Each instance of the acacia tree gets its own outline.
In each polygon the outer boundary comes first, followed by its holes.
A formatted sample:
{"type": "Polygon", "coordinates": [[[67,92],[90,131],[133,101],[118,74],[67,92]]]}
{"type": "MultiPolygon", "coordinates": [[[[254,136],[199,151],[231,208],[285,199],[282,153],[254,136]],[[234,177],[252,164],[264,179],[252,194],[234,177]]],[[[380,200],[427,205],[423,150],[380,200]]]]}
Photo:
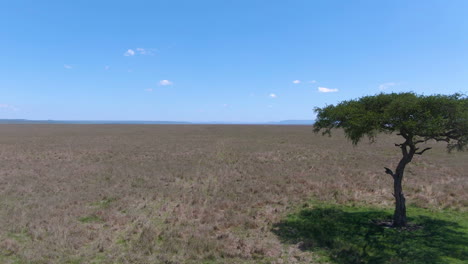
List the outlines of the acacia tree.
{"type": "Polygon", "coordinates": [[[402,188],[402,183],[405,167],[413,159],[414,155],[421,155],[432,148],[428,147],[421,149],[418,145],[432,140],[446,142],[448,151],[456,150],[463,151],[468,143],[468,98],[462,94],[446,95],[437,95],[425,96],[412,93],[399,93],[383,94],[372,96],[366,96],[355,100],[343,101],[335,106],[331,105],[321,108],[315,108],[317,118],[313,128],[315,133],[321,131],[325,134],[331,135],[332,128],[343,128],[346,136],[355,146],[365,135],[373,142],[378,133],[396,133],[402,137],[404,141],[394,145],[401,149],[402,157],[394,171],[385,167],[385,172],[393,177],[394,187],[395,209],[393,219],[393,226],[400,227],[407,225],[405,199],[402,188]]]}

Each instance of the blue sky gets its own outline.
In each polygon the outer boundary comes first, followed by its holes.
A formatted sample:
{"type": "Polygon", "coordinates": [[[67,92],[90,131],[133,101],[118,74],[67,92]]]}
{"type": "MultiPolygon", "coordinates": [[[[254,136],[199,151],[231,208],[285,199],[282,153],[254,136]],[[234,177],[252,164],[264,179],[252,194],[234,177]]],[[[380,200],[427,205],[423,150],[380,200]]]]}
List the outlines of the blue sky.
{"type": "Polygon", "coordinates": [[[0,118],[52,119],[59,120],[155,120],[257,122],[314,118],[313,108],[366,95],[387,92],[413,91],[422,94],[468,92],[468,0],[437,1],[384,1],[320,0],[262,1],[258,0],[166,1],[1,1],[0,16],[0,118]]]}

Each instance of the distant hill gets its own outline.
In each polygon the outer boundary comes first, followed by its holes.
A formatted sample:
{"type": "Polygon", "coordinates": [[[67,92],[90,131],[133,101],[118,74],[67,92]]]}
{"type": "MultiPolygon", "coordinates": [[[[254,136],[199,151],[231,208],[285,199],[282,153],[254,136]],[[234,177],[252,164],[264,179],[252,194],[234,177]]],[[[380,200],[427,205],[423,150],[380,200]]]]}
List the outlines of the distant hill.
{"type": "Polygon", "coordinates": [[[190,122],[176,121],[130,121],[108,120],[38,120],[16,119],[0,119],[0,124],[191,124],[190,122]]]}
{"type": "Polygon", "coordinates": [[[274,122],[272,123],[283,125],[312,125],[314,124],[314,120],[282,120],[284,121],[274,122]]]}
{"type": "Polygon", "coordinates": [[[0,124],[240,124],[263,125],[312,125],[314,122],[314,120],[285,120],[277,122],[264,122],[266,123],[254,122],[251,123],[247,122],[196,122],[174,121],[130,121],[108,120],[39,120],[17,119],[0,119],[0,124]]]}

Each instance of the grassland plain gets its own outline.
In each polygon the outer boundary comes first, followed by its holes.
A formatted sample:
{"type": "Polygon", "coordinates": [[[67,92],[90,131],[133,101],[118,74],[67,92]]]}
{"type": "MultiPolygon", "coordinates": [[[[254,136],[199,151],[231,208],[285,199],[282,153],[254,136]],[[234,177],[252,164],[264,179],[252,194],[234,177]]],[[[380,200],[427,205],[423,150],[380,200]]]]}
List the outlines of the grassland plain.
{"type": "MultiPolygon", "coordinates": [[[[396,165],[401,154],[393,144],[402,141],[397,136],[381,135],[374,144],[363,143],[354,147],[345,139],[342,132],[336,131],[331,138],[313,134],[310,126],[175,125],[0,125],[0,263],[308,263],[334,261],[313,250],[304,250],[304,241],[292,239],[288,233],[274,231],[280,225],[301,230],[297,220],[317,213],[309,201],[313,200],[321,203],[355,205],[376,208],[392,208],[392,178],[384,173],[383,167],[396,165]],[[299,210],[306,210],[295,216],[286,216],[299,210]]],[[[434,149],[415,159],[408,167],[404,187],[408,202],[412,208],[428,208],[435,212],[458,211],[465,222],[468,197],[468,153],[447,154],[443,144],[430,143],[434,149]]],[[[347,220],[347,210],[337,209],[329,214],[332,219],[347,220]]]]}

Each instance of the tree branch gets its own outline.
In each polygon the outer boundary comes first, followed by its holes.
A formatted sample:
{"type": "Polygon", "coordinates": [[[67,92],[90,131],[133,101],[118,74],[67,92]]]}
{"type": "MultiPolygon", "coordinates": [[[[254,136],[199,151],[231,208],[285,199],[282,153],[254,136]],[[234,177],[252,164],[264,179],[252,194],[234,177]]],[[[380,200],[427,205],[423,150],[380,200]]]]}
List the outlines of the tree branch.
{"type": "Polygon", "coordinates": [[[426,151],[431,149],[433,148],[429,147],[422,150],[423,151],[415,152],[415,154],[420,155],[421,155],[426,151]]]}
{"type": "Polygon", "coordinates": [[[390,169],[386,167],[384,167],[385,169],[385,173],[390,175],[394,178],[395,177],[393,171],[390,169]]]}
{"type": "Polygon", "coordinates": [[[442,141],[447,142],[451,141],[450,140],[449,138],[445,137],[433,137],[430,139],[433,139],[438,142],[442,141]]]}
{"type": "Polygon", "coordinates": [[[453,129],[449,131],[444,133],[434,134],[420,134],[418,135],[425,138],[425,141],[431,140],[431,139],[439,142],[440,141],[448,142],[452,139],[453,140],[458,140],[459,136],[458,131],[455,129],[453,129]]]}

